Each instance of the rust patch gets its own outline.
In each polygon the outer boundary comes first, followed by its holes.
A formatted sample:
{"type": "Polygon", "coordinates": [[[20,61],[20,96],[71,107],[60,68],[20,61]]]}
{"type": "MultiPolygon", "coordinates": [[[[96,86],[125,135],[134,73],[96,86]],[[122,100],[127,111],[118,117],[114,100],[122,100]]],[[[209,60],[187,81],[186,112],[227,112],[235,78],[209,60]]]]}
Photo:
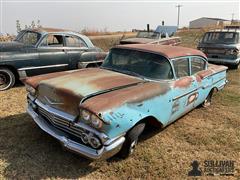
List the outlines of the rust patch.
{"type": "Polygon", "coordinates": [[[139,103],[144,101],[166,93],[170,90],[170,86],[167,84],[162,84],[151,82],[146,82],[148,83],[138,84],[138,85],[114,91],[104,94],[93,97],[85,101],[81,106],[82,109],[82,107],[96,114],[118,107],[126,103],[139,103]]]}
{"type": "Polygon", "coordinates": [[[174,88],[185,88],[190,86],[193,80],[192,77],[186,77],[182,78],[174,82],[174,88]]]}
{"type": "Polygon", "coordinates": [[[203,78],[208,76],[212,74],[213,72],[213,71],[209,69],[207,70],[206,70],[198,72],[196,77],[200,78],[202,81],[203,78]]]}
{"type": "MultiPolygon", "coordinates": [[[[64,71],[62,72],[51,73],[47,74],[41,75],[30,77],[27,78],[23,80],[23,83],[26,84],[30,85],[35,88],[39,87],[38,86],[41,81],[53,78],[64,75],[74,72],[72,71],[64,71]]],[[[77,71],[76,69],[75,71],[77,71]]]]}
{"type": "Polygon", "coordinates": [[[170,59],[178,57],[187,56],[200,56],[206,58],[206,55],[202,52],[198,50],[191,48],[182,47],[178,46],[173,46],[154,44],[130,44],[126,45],[121,45],[115,46],[119,48],[138,50],[141,51],[153,52],[161,54],[170,59]]]}

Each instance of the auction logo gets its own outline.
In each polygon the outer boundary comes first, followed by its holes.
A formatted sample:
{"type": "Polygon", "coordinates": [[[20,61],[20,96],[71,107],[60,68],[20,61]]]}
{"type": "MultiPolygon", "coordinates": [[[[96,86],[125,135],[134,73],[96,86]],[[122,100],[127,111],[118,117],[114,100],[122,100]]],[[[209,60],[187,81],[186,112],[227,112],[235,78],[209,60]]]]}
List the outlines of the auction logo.
{"type": "Polygon", "coordinates": [[[209,176],[219,175],[224,176],[233,176],[234,174],[234,165],[235,161],[229,160],[205,160],[203,163],[203,165],[201,169],[200,163],[196,160],[195,160],[191,163],[192,169],[188,172],[188,176],[200,176],[204,175],[209,176]]]}

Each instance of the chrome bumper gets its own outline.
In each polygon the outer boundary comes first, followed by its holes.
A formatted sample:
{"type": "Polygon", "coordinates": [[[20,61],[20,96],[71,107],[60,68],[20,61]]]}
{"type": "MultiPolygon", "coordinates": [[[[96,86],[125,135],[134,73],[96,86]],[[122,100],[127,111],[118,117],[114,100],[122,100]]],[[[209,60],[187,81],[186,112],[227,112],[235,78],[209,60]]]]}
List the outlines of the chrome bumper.
{"type": "Polygon", "coordinates": [[[41,129],[53,137],[60,141],[63,146],[67,149],[83,156],[89,159],[95,160],[98,159],[106,159],[111,157],[120,151],[121,147],[125,140],[125,137],[120,137],[112,142],[112,143],[108,145],[103,145],[102,149],[97,150],[84,145],[70,139],[67,134],[50,125],[40,116],[35,112],[31,106],[29,106],[28,105],[27,112],[33,119],[41,129]]]}
{"type": "Polygon", "coordinates": [[[220,64],[224,64],[235,65],[239,64],[240,60],[240,58],[234,59],[227,59],[213,58],[208,58],[208,62],[213,63],[220,64]]]}

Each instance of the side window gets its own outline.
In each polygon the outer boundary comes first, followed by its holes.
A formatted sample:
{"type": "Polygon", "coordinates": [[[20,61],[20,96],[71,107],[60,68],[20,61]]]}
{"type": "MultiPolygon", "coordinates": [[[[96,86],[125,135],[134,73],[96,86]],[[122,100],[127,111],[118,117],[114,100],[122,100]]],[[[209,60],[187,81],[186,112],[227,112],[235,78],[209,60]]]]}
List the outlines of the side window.
{"type": "Polygon", "coordinates": [[[188,76],[190,75],[189,68],[189,59],[187,58],[182,58],[174,60],[173,59],[174,70],[175,68],[176,77],[179,78],[183,77],[188,76]]]}
{"type": "Polygon", "coordinates": [[[66,46],[69,47],[87,47],[84,41],[81,39],[77,37],[73,36],[67,36],[65,37],[66,41],[66,46]]]}
{"type": "Polygon", "coordinates": [[[49,35],[45,37],[42,41],[41,46],[54,47],[63,47],[63,37],[60,35],[55,35],[49,34],[49,35]]]}
{"type": "Polygon", "coordinates": [[[198,57],[192,57],[191,60],[191,74],[194,74],[200,71],[205,70],[206,64],[206,62],[202,59],[198,57]]]}

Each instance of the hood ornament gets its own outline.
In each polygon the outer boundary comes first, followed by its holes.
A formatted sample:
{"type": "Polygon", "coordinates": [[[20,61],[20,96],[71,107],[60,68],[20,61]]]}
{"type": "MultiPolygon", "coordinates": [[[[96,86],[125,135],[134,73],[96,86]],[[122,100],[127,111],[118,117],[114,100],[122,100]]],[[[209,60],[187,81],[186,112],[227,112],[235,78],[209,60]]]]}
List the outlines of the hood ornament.
{"type": "Polygon", "coordinates": [[[46,96],[43,97],[47,100],[47,101],[49,104],[54,105],[61,105],[65,103],[60,102],[56,102],[58,101],[54,99],[54,100],[51,99],[46,96]]]}

